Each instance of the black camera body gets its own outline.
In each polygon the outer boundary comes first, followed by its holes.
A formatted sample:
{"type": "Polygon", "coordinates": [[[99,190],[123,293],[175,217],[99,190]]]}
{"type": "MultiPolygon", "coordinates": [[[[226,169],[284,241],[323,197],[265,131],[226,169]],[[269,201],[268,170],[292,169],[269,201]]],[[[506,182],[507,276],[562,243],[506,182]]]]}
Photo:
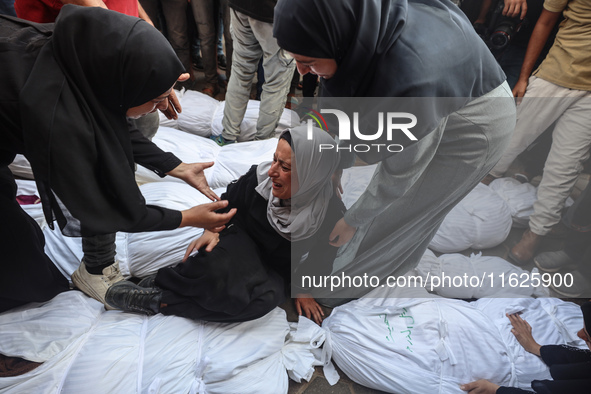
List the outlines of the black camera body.
{"type": "Polygon", "coordinates": [[[483,25],[479,24],[475,26],[476,31],[487,45],[493,54],[497,57],[501,55],[507,48],[512,39],[527,22],[527,18],[520,20],[519,17],[513,17],[503,16],[502,12],[504,8],[504,0],[497,0],[491,7],[488,14],[486,24],[483,25]]]}

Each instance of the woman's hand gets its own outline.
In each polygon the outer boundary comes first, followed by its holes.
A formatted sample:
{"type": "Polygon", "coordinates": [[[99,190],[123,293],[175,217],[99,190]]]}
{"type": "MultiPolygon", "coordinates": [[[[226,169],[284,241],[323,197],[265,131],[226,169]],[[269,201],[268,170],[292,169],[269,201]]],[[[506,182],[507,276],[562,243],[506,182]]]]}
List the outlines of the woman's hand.
{"type": "Polygon", "coordinates": [[[218,232],[222,230],[227,222],[233,217],[237,210],[233,207],[228,213],[218,213],[214,211],[225,208],[228,204],[227,200],[214,202],[199,205],[186,210],[182,211],[182,219],[179,227],[185,227],[190,226],[203,228],[213,232],[218,232]]]}
{"type": "Polygon", "coordinates": [[[205,230],[201,237],[194,240],[190,243],[184,256],[182,261],[185,262],[191,253],[200,249],[205,246],[207,252],[211,252],[215,246],[219,243],[219,234],[211,232],[212,231],[205,230]]]}
{"type": "Polygon", "coordinates": [[[182,163],[166,174],[181,179],[191,186],[198,190],[212,201],[219,201],[220,199],[209,186],[204,174],[204,170],[212,166],[215,162],[209,162],[205,163],[192,163],[190,164],[182,163]]]}
{"type": "Polygon", "coordinates": [[[501,15],[505,16],[512,17],[510,18],[519,17],[521,21],[525,18],[527,11],[527,0],[504,0],[504,8],[501,15]]]}
{"type": "Polygon", "coordinates": [[[462,385],[461,384],[460,389],[468,392],[471,394],[495,394],[497,390],[500,386],[489,381],[484,379],[481,379],[476,381],[462,385]]]}
{"type": "Polygon", "coordinates": [[[336,247],[340,247],[350,241],[356,232],[356,228],[351,226],[347,224],[343,217],[336,224],[329,236],[329,244],[336,247]]]}
{"type": "Polygon", "coordinates": [[[516,313],[510,315],[506,314],[510,321],[513,327],[511,331],[523,348],[527,351],[540,357],[540,350],[541,346],[534,339],[532,333],[532,329],[530,325],[516,313]]]}
{"type": "Polygon", "coordinates": [[[295,300],[295,304],[296,310],[299,316],[303,314],[308,318],[314,320],[320,326],[324,318],[324,313],[322,308],[310,294],[298,294],[295,300]]]}
{"type": "MultiPolygon", "coordinates": [[[[168,97],[169,104],[166,109],[161,111],[165,116],[168,120],[174,120],[178,119],[177,113],[182,113],[182,108],[179,100],[175,93],[174,88],[168,97]]],[[[179,82],[183,82],[191,78],[189,73],[184,73],[176,80],[179,82]]]]}

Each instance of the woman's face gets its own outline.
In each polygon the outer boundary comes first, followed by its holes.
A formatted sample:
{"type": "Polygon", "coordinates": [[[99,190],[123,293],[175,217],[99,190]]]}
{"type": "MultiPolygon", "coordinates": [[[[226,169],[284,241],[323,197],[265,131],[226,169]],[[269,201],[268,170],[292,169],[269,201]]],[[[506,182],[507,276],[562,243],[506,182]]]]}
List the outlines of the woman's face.
{"type": "Polygon", "coordinates": [[[295,163],[292,163],[292,151],[288,142],[281,138],[278,143],[271,167],[268,172],[268,176],[272,179],[272,193],[274,197],[281,199],[289,199],[296,193],[298,189],[297,172],[295,167],[295,163]]]}
{"type": "Polygon", "coordinates": [[[296,54],[290,53],[291,56],[295,59],[298,72],[302,75],[309,73],[309,72],[325,79],[329,79],[333,77],[336,72],[337,68],[337,64],[334,59],[324,58],[316,58],[308,57],[296,54]]]}
{"type": "Polygon", "coordinates": [[[165,111],[168,107],[169,102],[168,98],[172,91],[172,86],[168,91],[154,99],[151,100],[139,106],[134,107],[127,109],[126,115],[128,118],[137,119],[149,113],[155,112],[157,110],[165,111]]]}

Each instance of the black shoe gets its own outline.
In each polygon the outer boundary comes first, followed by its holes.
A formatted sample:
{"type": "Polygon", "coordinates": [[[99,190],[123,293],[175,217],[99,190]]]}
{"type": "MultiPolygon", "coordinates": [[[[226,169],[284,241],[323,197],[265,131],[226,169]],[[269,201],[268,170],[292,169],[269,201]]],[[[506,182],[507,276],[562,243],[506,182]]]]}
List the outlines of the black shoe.
{"type": "Polygon", "coordinates": [[[158,289],[150,289],[141,287],[129,281],[121,281],[109,287],[105,296],[106,303],[117,309],[129,312],[143,313],[149,315],[153,315],[159,313],[162,296],[162,290],[158,289]]]}
{"type": "Polygon", "coordinates": [[[193,63],[193,68],[197,70],[203,71],[204,69],[203,62],[201,56],[194,58],[193,63]]]}
{"type": "Polygon", "coordinates": [[[226,70],[227,66],[226,58],[224,54],[221,54],[217,56],[218,66],[221,70],[226,70]]]}
{"type": "Polygon", "coordinates": [[[140,279],[142,280],[136,284],[139,286],[145,288],[150,288],[161,289],[155,284],[155,280],[156,274],[152,274],[152,275],[146,277],[142,279],[140,279]]]}

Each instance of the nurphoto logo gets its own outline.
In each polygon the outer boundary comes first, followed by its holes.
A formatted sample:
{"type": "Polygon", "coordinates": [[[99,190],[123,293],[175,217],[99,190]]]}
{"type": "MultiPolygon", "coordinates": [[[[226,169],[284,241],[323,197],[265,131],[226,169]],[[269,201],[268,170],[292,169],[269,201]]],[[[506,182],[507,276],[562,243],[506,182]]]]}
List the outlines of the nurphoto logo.
{"type": "Polygon", "coordinates": [[[417,139],[410,129],[417,125],[417,119],[415,115],[405,112],[378,112],[378,124],[377,131],[372,134],[363,134],[359,128],[359,112],[353,112],[353,122],[351,122],[348,114],[343,111],[335,109],[321,109],[319,114],[316,110],[307,121],[308,139],[312,140],[312,129],[314,125],[313,119],[319,125],[321,129],[328,131],[327,123],[321,114],[331,114],[336,116],[338,123],[338,132],[339,144],[320,144],[319,151],[332,149],[357,152],[367,152],[375,148],[379,153],[382,148],[392,153],[400,152],[405,148],[400,144],[374,143],[359,143],[347,145],[343,142],[350,141],[353,133],[356,140],[367,141],[383,141],[383,135],[385,131],[386,141],[392,141],[394,133],[402,132],[410,141],[417,141],[417,139]]]}

